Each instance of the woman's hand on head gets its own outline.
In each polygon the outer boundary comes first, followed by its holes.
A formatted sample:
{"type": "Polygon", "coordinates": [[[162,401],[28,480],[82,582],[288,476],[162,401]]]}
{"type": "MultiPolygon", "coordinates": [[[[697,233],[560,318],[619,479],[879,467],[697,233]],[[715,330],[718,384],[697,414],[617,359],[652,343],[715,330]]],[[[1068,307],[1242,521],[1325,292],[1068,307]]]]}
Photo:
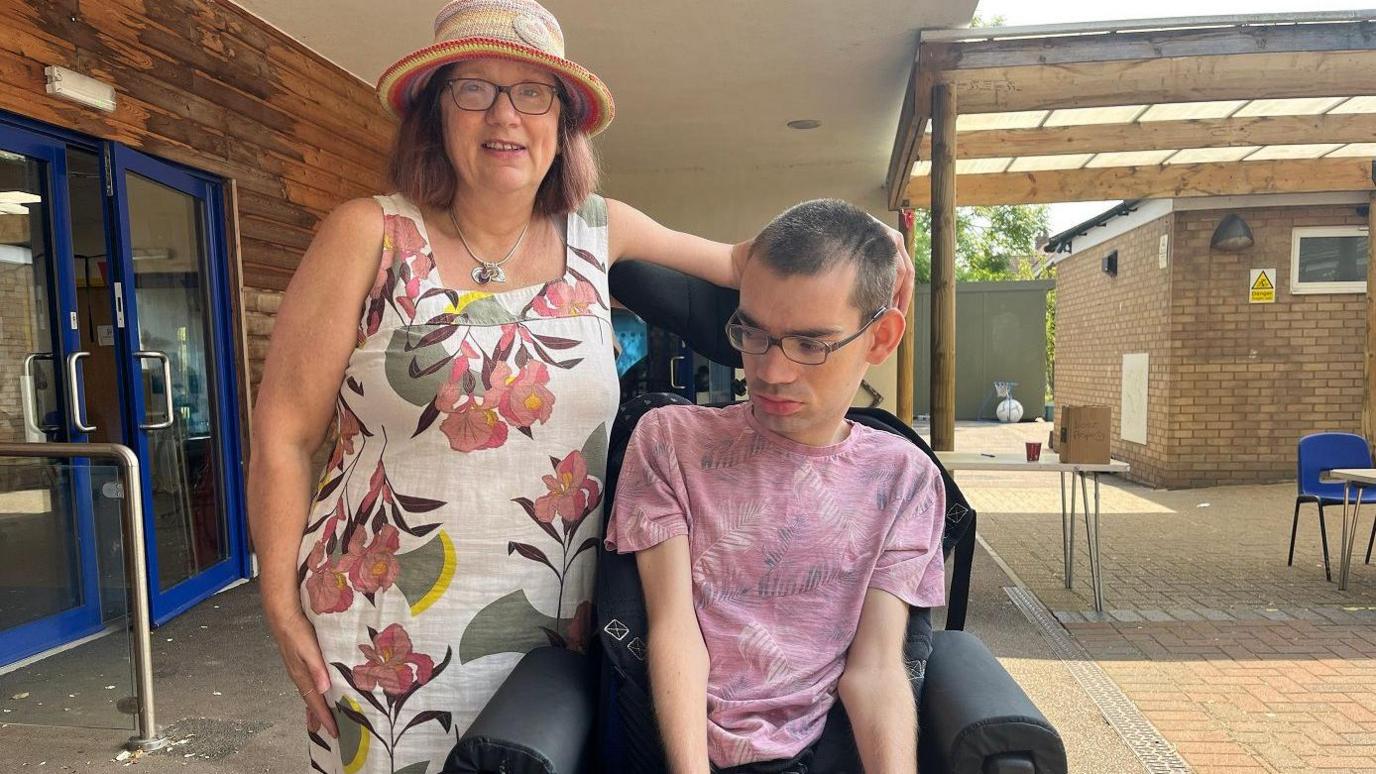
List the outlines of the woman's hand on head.
{"type": "Polygon", "coordinates": [[[895,244],[895,258],[897,266],[893,298],[890,306],[897,310],[906,317],[909,309],[914,291],[915,271],[914,262],[908,252],[905,238],[902,232],[876,219],[884,227],[895,244]]]}

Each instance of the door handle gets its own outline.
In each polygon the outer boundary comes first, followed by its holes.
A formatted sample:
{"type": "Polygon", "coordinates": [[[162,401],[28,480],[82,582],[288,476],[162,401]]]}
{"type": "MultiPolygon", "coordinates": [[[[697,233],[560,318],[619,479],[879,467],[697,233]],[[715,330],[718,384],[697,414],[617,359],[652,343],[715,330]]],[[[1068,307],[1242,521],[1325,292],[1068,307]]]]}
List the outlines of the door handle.
{"type": "Polygon", "coordinates": [[[674,356],[669,359],[669,379],[671,388],[678,390],[685,389],[685,386],[677,383],[676,378],[676,370],[675,366],[678,361],[684,360],[687,356],[674,356]]]}
{"type": "Polygon", "coordinates": [[[67,358],[68,392],[69,399],[68,404],[70,418],[74,428],[83,433],[89,433],[97,430],[96,426],[86,424],[84,420],[80,395],[79,361],[83,358],[89,357],[91,353],[84,351],[72,352],[67,358]]]}
{"type": "Polygon", "coordinates": [[[169,358],[164,353],[155,351],[137,351],[132,354],[134,359],[150,359],[160,361],[162,369],[165,413],[166,419],[158,422],[150,422],[140,423],[139,427],[143,430],[149,430],[164,429],[172,426],[175,420],[174,407],[171,393],[172,389],[172,382],[169,358]]]}
{"type": "Polygon", "coordinates": [[[29,406],[25,407],[25,421],[29,428],[38,433],[54,432],[60,429],[56,426],[41,424],[38,414],[38,400],[33,377],[33,363],[37,360],[53,361],[55,356],[51,353],[31,353],[24,359],[23,370],[24,381],[23,388],[28,394],[29,406]]]}

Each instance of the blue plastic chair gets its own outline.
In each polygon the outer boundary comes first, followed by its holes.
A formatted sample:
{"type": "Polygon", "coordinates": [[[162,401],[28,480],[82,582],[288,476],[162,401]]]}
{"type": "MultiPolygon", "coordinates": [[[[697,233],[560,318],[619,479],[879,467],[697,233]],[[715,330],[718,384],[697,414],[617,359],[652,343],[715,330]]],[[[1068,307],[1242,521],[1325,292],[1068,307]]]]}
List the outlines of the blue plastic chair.
{"type": "MultiPolygon", "coordinates": [[[[1326,432],[1304,436],[1298,443],[1297,464],[1297,476],[1298,494],[1296,499],[1289,550],[1288,565],[1292,566],[1300,505],[1306,502],[1314,502],[1318,508],[1326,578],[1331,581],[1331,575],[1324,512],[1325,505],[1343,505],[1344,487],[1342,483],[1320,482],[1321,472],[1343,468],[1373,468],[1370,446],[1362,436],[1350,433],[1326,432]]],[[[1376,488],[1356,490],[1361,503],[1376,503],[1376,488]]],[[[1373,528],[1366,555],[1366,563],[1370,563],[1372,544],[1376,539],[1376,522],[1373,528]]]]}

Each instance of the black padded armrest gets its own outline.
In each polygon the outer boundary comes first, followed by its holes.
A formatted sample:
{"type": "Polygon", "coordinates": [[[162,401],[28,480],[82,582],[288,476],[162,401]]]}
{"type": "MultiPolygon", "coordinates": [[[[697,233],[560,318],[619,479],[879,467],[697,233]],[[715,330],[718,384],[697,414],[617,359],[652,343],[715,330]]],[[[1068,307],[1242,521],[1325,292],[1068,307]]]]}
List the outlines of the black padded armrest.
{"type": "Polygon", "coordinates": [[[582,771],[590,748],[596,708],[595,672],[587,657],[559,647],[539,647],[524,656],[450,753],[441,774],[476,774],[487,771],[508,774],[577,774],[582,771]]]}
{"type": "Polygon", "coordinates": [[[962,631],[936,631],[932,653],[927,665],[921,710],[922,730],[920,741],[923,771],[956,772],[964,774],[1064,774],[1067,770],[1066,752],[1057,732],[982,642],[974,636],[962,631]]]}
{"type": "Polygon", "coordinates": [[[622,259],[614,264],[609,275],[609,287],[613,297],[652,326],[666,330],[683,338],[693,350],[715,362],[735,368],[741,367],[741,355],[728,344],[723,328],[740,303],[738,290],[720,286],[647,261],[622,259]]]}

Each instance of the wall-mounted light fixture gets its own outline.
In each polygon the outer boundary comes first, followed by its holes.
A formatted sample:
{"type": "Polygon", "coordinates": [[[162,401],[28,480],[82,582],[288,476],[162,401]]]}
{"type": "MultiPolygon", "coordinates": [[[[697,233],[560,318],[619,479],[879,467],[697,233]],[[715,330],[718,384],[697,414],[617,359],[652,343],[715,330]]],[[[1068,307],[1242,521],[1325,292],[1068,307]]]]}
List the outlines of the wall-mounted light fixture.
{"type": "Polygon", "coordinates": [[[1254,243],[1254,239],[1251,229],[1240,216],[1230,213],[1221,220],[1212,235],[1210,244],[1212,249],[1224,252],[1237,252],[1250,248],[1254,243]]]}
{"type": "Polygon", "coordinates": [[[1115,250],[1103,257],[1101,261],[1101,267],[1102,271],[1112,277],[1116,277],[1118,270],[1118,252],[1115,250]]]}
{"type": "Polygon", "coordinates": [[[116,105],[116,93],[114,87],[97,80],[60,66],[47,66],[44,70],[46,78],[46,92],[80,104],[107,112],[114,112],[116,105]]]}

